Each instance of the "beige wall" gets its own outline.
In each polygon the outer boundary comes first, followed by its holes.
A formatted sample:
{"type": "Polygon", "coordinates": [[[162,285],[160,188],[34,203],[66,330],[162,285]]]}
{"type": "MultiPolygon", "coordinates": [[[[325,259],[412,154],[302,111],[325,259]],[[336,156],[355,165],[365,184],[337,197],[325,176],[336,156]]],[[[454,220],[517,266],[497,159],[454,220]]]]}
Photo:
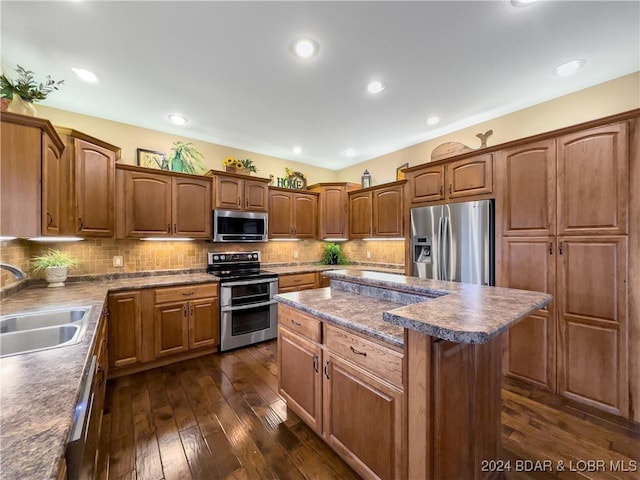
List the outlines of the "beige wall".
{"type": "Polygon", "coordinates": [[[175,141],[192,142],[198,151],[203,154],[205,167],[208,169],[223,170],[222,159],[231,156],[237,158],[251,158],[258,168],[257,176],[267,178],[272,174],[276,177],[285,177],[285,167],[302,172],[307,178],[308,184],[336,181],[336,175],[335,171],[247,151],[224,146],[139,127],[71,112],[38,105],[38,116],[50,120],[54,126],[72,128],[122,148],[122,156],[121,163],[136,165],[136,152],[138,148],[164,152],[168,155],[175,141]]]}
{"type": "Polygon", "coordinates": [[[462,143],[472,148],[478,148],[481,142],[475,135],[492,129],[494,133],[488,140],[488,145],[497,145],[510,141],[627,111],[640,108],[640,71],[632,74],[568,95],[445,135],[341,170],[337,172],[338,181],[353,182],[359,183],[362,172],[367,169],[372,176],[373,184],[377,185],[396,180],[396,167],[406,163],[413,166],[428,162],[434,148],[444,143],[453,141],[462,143]]]}

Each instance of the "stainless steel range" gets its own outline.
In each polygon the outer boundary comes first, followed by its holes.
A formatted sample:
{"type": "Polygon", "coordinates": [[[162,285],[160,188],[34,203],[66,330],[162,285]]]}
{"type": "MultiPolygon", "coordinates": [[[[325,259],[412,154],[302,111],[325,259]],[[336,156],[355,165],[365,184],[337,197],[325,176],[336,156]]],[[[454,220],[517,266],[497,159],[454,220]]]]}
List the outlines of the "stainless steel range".
{"type": "Polygon", "coordinates": [[[260,269],[260,252],[209,252],[207,272],[220,278],[220,351],[223,351],[275,338],[277,334],[277,303],[272,299],[278,292],[278,283],[277,274],[260,269]]]}

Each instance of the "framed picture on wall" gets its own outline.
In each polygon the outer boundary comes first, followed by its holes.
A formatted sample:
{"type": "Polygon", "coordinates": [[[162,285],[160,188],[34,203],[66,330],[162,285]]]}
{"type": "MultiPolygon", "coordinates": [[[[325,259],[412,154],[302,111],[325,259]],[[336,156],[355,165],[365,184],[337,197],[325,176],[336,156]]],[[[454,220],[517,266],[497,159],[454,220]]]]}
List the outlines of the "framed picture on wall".
{"type": "Polygon", "coordinates": [[[408,167],[410,165],[407,163],[405,163],[396,168],[396,181],[402,180],[405,179],[405,173],[402,171],[403,169],[408,167]]]}
{"type": "Polygon", "coordinates": [[[137,151],[137,165],[142,167],[159,169],[168,170],[169,168],[165,153],[161,152],[138,148],[137,151]]]}

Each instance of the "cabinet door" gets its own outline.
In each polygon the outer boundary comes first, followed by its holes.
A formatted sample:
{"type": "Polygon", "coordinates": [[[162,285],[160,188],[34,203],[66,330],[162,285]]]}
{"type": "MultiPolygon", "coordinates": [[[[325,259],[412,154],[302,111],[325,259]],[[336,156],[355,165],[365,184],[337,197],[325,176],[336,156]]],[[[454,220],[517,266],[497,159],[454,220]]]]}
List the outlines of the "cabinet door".
{"type": "Polygon", "coordinates": [[[302,338],[280,327],[278,331],[278,368],[279,392],[287,402],[287,406],[299,416],[308,425],[320,435],[322,431],[321,417],[322,413],[322,376],[320,370],[322,363],[322,350],[320,346],[302,338]]]}
{"type": "Polygon", "coordinates": [[[42,132],[39,128],[10,123],[2,115],[1,137],[0,188],[0,212],[1,232],[3,236],[31,237],[40,235],[42,222],[41,203],[41,169],[42,155],[41,144],[42,132]]]}
{"type": "MultiPolygon", "coordinates": [[[[552,392],[556,392],[556,324],[555,309],[552,302],[544,309],[536,312],[518,323],[508,331],[508,348],[504,360],[504,372],[508,375],[535,384],[552,392]]],[[[503,238],[502,251],[502,272],[499,284],[504,287],[543,292],[555,295],[555,274],[557,251],[554,237],[538,237],[536,238],[503,238]]]]}
{"type": "Polygon", "coordinates": [[[215,203],[215,208],[219,209],[234,210],[242,210],[243,184],[243,180],[233,177],[215,176],[215,203]]]}
{"type": "Polygon", "coordinates": [[[558,311],[559,327],[558,354],[558,390],[561,395],[621,416],[628,416],[629,410],[628,400],[627,301],[627,237],[559,237],[558,274],[558,311]]]}
{"type": "Polygon", "coordinates": [[[170,236],[172,231],[171,218],[171,178],[167,176],[133,171],[124,171],[125,189],[125,215],[126,235],[129,239],[156,235],[161,236],[170,236]]]}
{"type": "Polygon", "coordinates": [[[179,177],[173,179],[172,192],[171,191],[172,201],[173,235],[196,238],[211,239],[211,182],[208,180],[203,180],[179,177]]]}
{"type": "Polygon", "coordinates": [[[347,225],[346,225],[348,206],[347,195],[345,187],[341,186],[326,186],[321,189],[319,198],[320,204],[320,219],[319,223],[320,233],[320,238],[329,238],[333,237],[344,238],[347,234],[347,225]]]}
{"type": "Polygon", "coordinates": [[[555,234],[556,212],[556,163],[555,140],[550,139],[496,153],[497,168],[500,172],[500,181],[504,190],[503,197],[503,214],[502,229],[503,235],[540,236],[550,236],[555,234]]]}
{"type": "Polygon", "coordinates": [[[114,368],[121,367],[141,362],[141,352],[142,348],[141,339],[141,328],[142,324],[141,313],[141,291],[110,293],[108,302],[110,314],[108,327],[109,337],[109,366],[114,368]]]}
{"type": "Polygon", "coordinates": [[[268,187],[267,183],[248,180],[244,180],[244,209],[247,211],[262,211],[266,212],[268,207],[268,187]]]}
{"type": "Polygon", "coordinates": [[[627,224],[629,159],[627,123],[621,123],[588,130],[558,138],[558,191],[557,195],[558,215],[558,234],[627,234],[627,224]]]}
{"type": "Polygon", "coordinates": [[[446,177],[448,185],[447,198],[454,198],[491,193],[493,190],[493,162],[491,154],[488,154],[452,162],[446,165],[446,177]]]}
{"type": "Polygon", "coordinates": [[[394,186],[396,187],[385,188],[373,191],[373,235],[380,237],[404,237],[403,226],[403,186],[394,186]]]}
{"type": "Polygon", "coordinates": [[[349,234],[350,238],[362,238],[371,237],[373,233],[372,218],[372,194],[370,190],[369,192],[358,193],[349,195],[349,234]]]}
{"type": "Polygon", "coordinates": [[[115,152],[80,139],[74,139],[75,154],[76,228],[76,234],[87,236],[114,236],[115,187],[115,152]]]}
{"type": "Polygon", "coordinates": [[[412,203],[419,203],[444,199],[444,165],[437,166],[427,167],[420,171],[409,174],[412,180],[409,183],[411,190],[411,199],[412,203]]]}
{"type": "Polygon", "coordinates": [[[269,234],[269,238],[284,238],[293,237],[293,228],[292,224],[293,218],[293,193],[273,190],[269,192],[269,216],[268,220],[269,234]]]}
{"type": "Polygon", "coordinates": [[[189,305],[186,303],[173,303],[157,305],[154,306],[154,353],[156,358],[163,356],[186,351],[188,348],[188,327],[189,305]]]}
{"type": "Polygon", "coordinates": [[[219,304],[217,298],[206,298],[189,302],[189,348],[191,349],[209,346],[216,346],[219,342],[219,304]]]}
{"type": "Polygon", "coordinates": [[[316,238],[317,216],[317,195],[297,194],[294,195],[294,234],[296,238],[316,238]]]}
{"type": "Polygon", "coordinates": [[[61,153],[49,136],[43,132],[42,137],[43,158],[42,156],[42,235],[60,235],[62,232],[62,225],[64,214],[64,207],[63,198],[66,202],[66,177],[63,167],[63,163],[61,153]]]}
{"type": "Polygon", "coordinates": [[[325,349],[325,359],[323,365],[324,385],[323,389],[324,403],[323,417],[324,437],[329,445],[333,448],[363,477],[385,479],[402,478],[402,392],[325,349]]]}

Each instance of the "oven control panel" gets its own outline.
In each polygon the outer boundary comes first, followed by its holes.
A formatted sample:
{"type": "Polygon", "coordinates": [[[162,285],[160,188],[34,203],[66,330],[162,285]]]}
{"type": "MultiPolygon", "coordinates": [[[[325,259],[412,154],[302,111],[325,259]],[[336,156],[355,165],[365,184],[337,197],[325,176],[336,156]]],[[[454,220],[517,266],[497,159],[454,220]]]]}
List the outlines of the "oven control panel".
{"type": "Polygon", "coordinates": [[[254,252],[208,252],[208,264],[210,265],[224,263],[253,262],[260,262],[260,251],[254,252]]]}

